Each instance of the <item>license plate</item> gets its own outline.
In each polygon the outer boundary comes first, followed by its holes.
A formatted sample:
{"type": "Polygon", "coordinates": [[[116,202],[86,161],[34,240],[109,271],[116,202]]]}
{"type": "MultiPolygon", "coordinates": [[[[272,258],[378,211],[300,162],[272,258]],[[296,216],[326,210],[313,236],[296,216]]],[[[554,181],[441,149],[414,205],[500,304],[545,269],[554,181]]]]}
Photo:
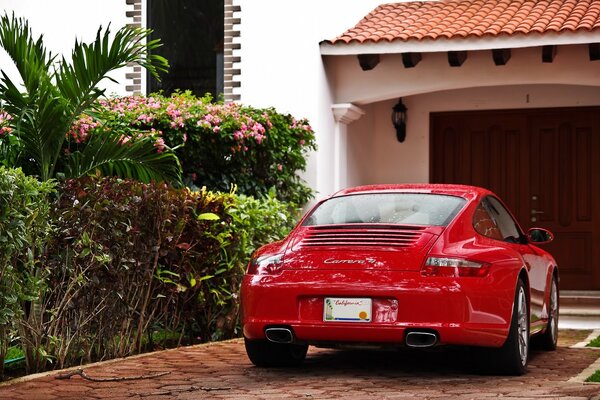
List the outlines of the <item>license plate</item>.
{"type": "Polygon", "coordinates": [[[324,321],[351,322],[371,322],[372,312],[372,299],[368,298],[324,298],[324,321]]]}

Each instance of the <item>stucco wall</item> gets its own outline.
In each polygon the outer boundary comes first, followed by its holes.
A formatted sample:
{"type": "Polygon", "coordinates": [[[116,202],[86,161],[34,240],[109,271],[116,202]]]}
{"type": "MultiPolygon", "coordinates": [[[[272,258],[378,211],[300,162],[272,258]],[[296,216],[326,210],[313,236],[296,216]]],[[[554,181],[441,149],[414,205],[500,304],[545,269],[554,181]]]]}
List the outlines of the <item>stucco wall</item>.
{"type": "Polygon", "coordinates": [[[241,7],[240,41],[241,49],[235,53],[241,55],[241,86],[238,90],[242,103],[260,107],[274,106],[281,112],[290,113],[295,116],[308,118],[317,133],[318,152],[310,157],[308,169],[304,176],[311,186],[318,191],[320,196],[329,194],[333,189],[333,142],[334,120],[331,111],[332,95],[326,78],[319,46],[320,41],[335,37],[351,26],[382,2],[378,0],[308,0],[299,2],[288,0],[235,0],[241,7]]]}
{"type": "MultiPolygon", "coordinates": [[[[0,10],[5,11],[10,15],[14,12],[15,16],[27,18],[36,39],[41,34],[43,34],[46,48],[54,54],[63,54],[69,58],[75,39],[86,42],[93,41],[100,25],[106,27],[110,22],[113,33],[127,23],[125,0],[54,0],[50,1],[34,0],[0,0],[0,10]]],[[[107,80],[103,82],[101,86],[107,89],[107,94],[126,94],[125,87],[125,68],[110,75],[122,84],[118,85],[107,80]]],[[[0,68],[8,72],[11,79],[18,80],[18,74],[7,54],[0,48],[0,68]]]]}
{"type": "Polygon", "coordinates": [[[494,66],[491,51],[487,50],[468,52],[468,58],[461,67],[449,67],[446,52],[434,53],[425,53],[421,62],[415,68],[404,68],[399,54],[382,55],[380,64],[370,71],[362,71],[355,56],[330,56],[327,60],[327,71],[334,83],[334,100],[341,103],[350,102],[360,105],[397,97],[453,89],[473,87],[528,84],[559,84],[600,85],[600,61],[590,61],[586,45],[559,46],[555,60],[551,63],[543,63],[541,59],[541,47],[513,49],[511,58],[505,66],[494,66]]]}

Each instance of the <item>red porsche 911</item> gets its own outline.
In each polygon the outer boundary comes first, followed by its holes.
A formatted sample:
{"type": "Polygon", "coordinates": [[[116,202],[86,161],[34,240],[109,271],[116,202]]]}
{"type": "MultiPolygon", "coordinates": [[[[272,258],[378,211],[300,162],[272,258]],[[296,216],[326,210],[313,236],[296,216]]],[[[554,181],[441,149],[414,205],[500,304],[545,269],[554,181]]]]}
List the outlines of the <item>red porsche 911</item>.
{"type": "Polygon", "coordinates": [[[291,366],[303,363],[309,345],[328,347],[359,344],[424,348],[440,345],[465,345],[489,349],[495,365],[504,373],[521,374],[525,372],[531,339],[538,341],[543,349],[556,349],[558,330],[558,269],[553,257],[536,245],[552,241],[552,234],[543,228],[533,228],[525,233],[501,201],[490,191],[473,186],[424,184],[420,185],[373,185],[344,190],[320,202],[308,212],[286,239],[262,247],[254,254],[244,277],[241,291],[243,331],[248,358],[257,366],[291,366]]]}

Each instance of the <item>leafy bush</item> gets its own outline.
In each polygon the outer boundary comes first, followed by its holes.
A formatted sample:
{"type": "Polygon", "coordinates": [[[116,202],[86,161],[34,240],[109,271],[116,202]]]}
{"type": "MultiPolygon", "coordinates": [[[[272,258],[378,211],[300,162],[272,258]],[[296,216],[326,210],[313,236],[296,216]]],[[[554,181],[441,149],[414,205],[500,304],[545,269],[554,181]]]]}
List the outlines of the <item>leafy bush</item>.
{"type": "Polygon", "coordinates": [[[271,188],[275,189],[279,199],[301,205],[311,198],[311,191],[296,173],[306,168],[306,152],[315,149],[314,132],[306,120],[297,120],[290,115],[283,115],[271,108],[259,109],[243,106],[235,103],[221,104],[212,103],[210,97],[198,98],[187,92],[167,97],[160,95],[123,97],[100,101],[100,107],[94,114],[95,118],[85,115],[77,122],[71,132],[73,151],[95,134],[107,128],[119,134],[124,141],[134,140],[141,135],[150,135],[155,137],[157,152],[172,147],[181,161],[186,185],[197,188],[205,186],[212,190],[229,191],[232,185],[236,185],[240,193],[257,197],[267,195],[271,188]],[[98,119],[106,122],[99,126],[98,119]]]}
{"type": "Polygon", "coordinates": [[[5,11],[0,17],[0,46],[13,60],[19,79],[13,82],[7,73],[0,69],[0,105],[0,151],[1,161],[4,165],[22,167],[26,173],[36,175],[44,181],[61,176],[76,177],[98,173],[134,178],[145,181],[156,180],[180,181],[180,169],[176,158],[172,153],[159,154],[155,153],[151,137],[124,146],[119,137],[100,130],[75,152],[66,152],[67,133],[82,112],[91,112],[94,104],[105,92],[97,87],[101,80],[110,79],[111,72],[127,65],[138,65],[145,68],[158,79],[158,73],[168,70],[168,62],[162,57],[150,52],[160,46],[159,40],[147,40],[151,30],[126,26],[113,34],[107,29],[99,29],[94,41],[86,43],[76,40],[69,60],[65,57],[57,57],[45,48],[43,35],[35,38],[27,20],[10,15],[5,11]]]}
{"type": "Polygon", "coordinates": [[[156,336],[155,332],[182,332],[178,342],[207,341],[237,336],[237,296],[242,275],[251,250],[269,240],[278,239],[289,230],[293,218],[287,207],[270,195],[261,200],[234,194],[171,188],[163,184],[145,184],[128,180],[88,178],[64,181],[60,186],[53,217],[57,227],[55,237],[48,250],[48,269],[51,273],[44,308],[46,317],[44,342],[48,353],[60,367],[95,360],[124,356],[144,350],[143,346],[153,346],[157,336],[173,338],[169,333],[156,336]]]}
{"type": "Polygon", "coordinates": [[[21,170],[8,169],[0,165],[0,377],[2,373],[2,366],[10,340],[10,334],[19,328],[23,329],[28,320],[35,317],[35,303],[45,288],[44,281],[44,272],[40,267],[43,249],[51,228],[48,217],[50,206],[49,196],[53,191],[53,185],[49,183],[41,183],[32,177],[25,176],[21,170]]]}

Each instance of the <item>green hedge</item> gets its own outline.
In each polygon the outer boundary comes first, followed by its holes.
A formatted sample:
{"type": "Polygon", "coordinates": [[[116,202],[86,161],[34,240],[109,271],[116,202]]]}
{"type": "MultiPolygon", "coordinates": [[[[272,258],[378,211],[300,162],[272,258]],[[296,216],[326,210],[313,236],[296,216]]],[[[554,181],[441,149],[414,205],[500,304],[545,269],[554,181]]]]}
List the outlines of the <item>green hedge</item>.
{"type": "Polygon", "coordinates": [[[24,175],[20,169],[14,170],[0,166],[0,378],[2,375],[3,361],[12,336],[16,336],[19,328],[24,329],[23,325],[18,323],[27,321],[32,316],[31,303],[38,298],[45,288],[45,276],[41,264],[45,243],[49,236],[51,226],[48,219],[50,208],[50,196],[53,191],[53,183],[39,183],[35,178],[24,175]]]}
{"type": "Polygon", "coordinates": [[[60,184],[52,218],[56,226],[54,237],[48,248],[47,268],[50,273],[45,305],[45,338],[39,338],[49,358],[60,367],[96,360],[124,356],[153,348],[158,331],[176,344],[223,339],[239,336],[237,295],[241,278],[251,252],[264,242],[278,239],[288,232],[294,219],[288,208],[272,195],[259,200],[241,195],[174,189],[163,184],[145,184],[134,181],[107,178],[99,179],[70,180],[60,184]]]}

